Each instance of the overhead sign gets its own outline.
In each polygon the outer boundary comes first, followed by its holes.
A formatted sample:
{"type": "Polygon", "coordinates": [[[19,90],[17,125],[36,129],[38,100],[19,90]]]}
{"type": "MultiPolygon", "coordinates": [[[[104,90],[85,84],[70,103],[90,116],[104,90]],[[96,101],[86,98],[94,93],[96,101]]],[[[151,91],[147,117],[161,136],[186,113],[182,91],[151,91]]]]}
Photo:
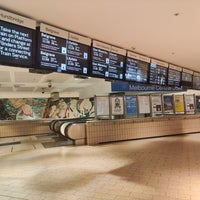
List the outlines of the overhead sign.
{"type": "Polygon", "coordinates": [[[113,82],[112,81],[111,86],[112,91],[116,91],[129,92],[158,92],[167,91],[171,92],[186,91],[186,89],[180,88],[177,87],[177,88],[165,86],[156,85],[152,85],[136,83],[132,84],[127,82],[113,82]]]}

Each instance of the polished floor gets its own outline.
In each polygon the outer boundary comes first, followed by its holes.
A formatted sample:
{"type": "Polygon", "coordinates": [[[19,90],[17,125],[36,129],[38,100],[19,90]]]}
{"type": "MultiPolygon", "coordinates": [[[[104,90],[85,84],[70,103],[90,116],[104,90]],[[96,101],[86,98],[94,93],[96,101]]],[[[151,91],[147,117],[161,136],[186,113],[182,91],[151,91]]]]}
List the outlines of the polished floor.
{"type": "Polygon", "coordinates": [[[137,140],[93,146],[63,146],[51,148],[46,148],[37,140],[36,136],[9,138],[4,138],[0,139],[0,144],[8,144],[0,146],[0,199],[3,200],[200,200],[200,134],[191,134],[189,135],[137,140]]]}

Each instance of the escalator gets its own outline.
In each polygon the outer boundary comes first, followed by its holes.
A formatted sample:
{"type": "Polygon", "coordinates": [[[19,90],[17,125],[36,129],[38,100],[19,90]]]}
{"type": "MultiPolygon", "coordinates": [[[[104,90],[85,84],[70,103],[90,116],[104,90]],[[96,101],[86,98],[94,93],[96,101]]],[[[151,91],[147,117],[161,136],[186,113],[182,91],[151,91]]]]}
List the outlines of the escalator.
{"type": "Polygon", "coordinates": [[[50,124],[49,126],[51,130],[55,133],[60,135],[66,139],[72,141],[74,145],[85,145],[86,143],[86,122],[89,121],[93,120],[93,118],[79,118],[77,119],[63,119],[53,120],[50,124]]]}

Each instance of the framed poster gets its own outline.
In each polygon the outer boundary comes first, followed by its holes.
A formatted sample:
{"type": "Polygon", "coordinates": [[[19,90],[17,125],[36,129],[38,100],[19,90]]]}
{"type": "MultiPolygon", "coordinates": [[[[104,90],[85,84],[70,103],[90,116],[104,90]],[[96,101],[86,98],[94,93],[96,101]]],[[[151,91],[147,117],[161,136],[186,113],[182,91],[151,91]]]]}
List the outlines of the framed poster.
{"type": "Polygon", "coordinates": [[[163,109],[164,114],[174,114],[174,109],[173,96],[171,95],[163,95],[163,102],[164,106],[163,109]]]}
{"type": "Polygon", "coordinates": [[[162,104],[162,100],[161,95],[153,95],[155,96],[151,96],[151,102],[152,116],[161,115],[163,113],[162,104]]]}
{"type": "Polygon", "coordinates": [[[137,96],[126,96],[125,99],[126,104],[125,102],[126,105],[126,114],[129,115],[137,115],[137,96]]]}
{"type": "Polygon", "coordinates": [[[183,95],[175,95],[174,98],[175,112],[175,114],[184,114],[184,110],[185,112],[184,107],[184,100],[183,95]]]}
{"type": "Polygon", "coordinates": [[[138,96],[138,102],[139,110],[139,114],[149,114],[150,112],[150,100],[149,96],[138,96]]]}
{"type": "Polygon", "coordinates": [[[95,99],[95,112],[96,116],[109,116],[109,97],[107,96],[96,96],[95,99]]]}
{"type": "Polygon", "coordinates": [[[186,114],[195,114],[195,110],[194,99],[194,95],[190,94],[192,95],[186,95],[184,96],[185,102],[185,110],[186,114]]]}
{"type": "Polygon", "coordinates": [[[111,115],[123,115],[124,113],[124,100],[123,96],[112,96],[110,97],[111,103],[111,115]]]}

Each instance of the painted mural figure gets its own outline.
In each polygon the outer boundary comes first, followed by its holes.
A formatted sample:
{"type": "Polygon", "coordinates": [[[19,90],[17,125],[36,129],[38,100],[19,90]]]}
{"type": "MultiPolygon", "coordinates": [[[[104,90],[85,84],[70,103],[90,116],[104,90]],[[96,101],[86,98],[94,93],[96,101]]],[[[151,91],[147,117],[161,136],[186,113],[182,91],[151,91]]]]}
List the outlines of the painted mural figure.
{"type": "Polygon", "coordinates": [[[12,98],[10,99],[1,99],[0,102],[0,119],[3,120],[28,120],[44,118],[52,118],[56,119],[61,118],[75,118],[90,117],[94,117],[94,107],[93,102],[92,102],[88,99],[68,98],[61,98],[57,101],[51,101],[51,99],[41,98],[12,98]]]}
{"type": "Polygon", "coordinates": [[[18,99],[9,99],[10,104],[16,109],[17,109],[16,117],[17,121],[19,119],[25,120],[26,119],[35,119],[34,112],[31,106],[24,101],[24,99],[20,99],[22,98],[18,99]]]}

